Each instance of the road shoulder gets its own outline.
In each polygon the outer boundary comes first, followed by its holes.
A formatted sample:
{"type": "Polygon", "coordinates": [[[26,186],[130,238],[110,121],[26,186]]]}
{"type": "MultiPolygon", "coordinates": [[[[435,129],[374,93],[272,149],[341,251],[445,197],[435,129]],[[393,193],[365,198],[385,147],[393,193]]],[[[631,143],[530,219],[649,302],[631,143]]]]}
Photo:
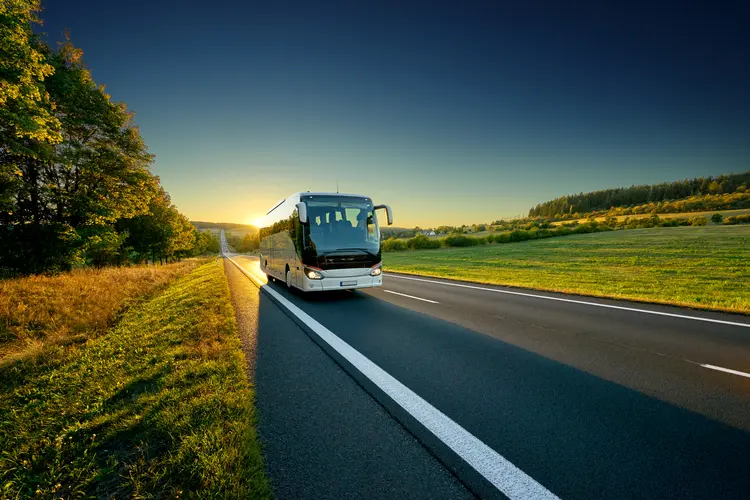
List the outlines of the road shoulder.
{"type": "MultiPolygon", "coordinates": [[[[256,318],[255,380],[259,418],[259,432],[265,455],[268,474],[279,498],[474,498],[463,485],[307,336],[298,326],[235,267],[227,262],[226,271],[234,301],[243,303],[248,310],[237,314],[238,323],[251,336],[252,318],[256,318]]],[[[250,345],[249,338],[243,340],[243,347],[250,345]]]]}

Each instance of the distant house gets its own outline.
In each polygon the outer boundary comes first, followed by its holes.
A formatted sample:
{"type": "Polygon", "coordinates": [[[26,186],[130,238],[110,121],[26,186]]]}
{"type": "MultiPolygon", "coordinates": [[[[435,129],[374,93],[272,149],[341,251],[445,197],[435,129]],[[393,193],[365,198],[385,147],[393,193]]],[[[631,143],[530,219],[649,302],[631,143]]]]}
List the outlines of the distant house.
{"type": "Polygon", "coordinates": [[[434,230],[422,230],[424,231],[420,231],[420,234],[427,236],[435,236],[436,234],[434,230]]]}

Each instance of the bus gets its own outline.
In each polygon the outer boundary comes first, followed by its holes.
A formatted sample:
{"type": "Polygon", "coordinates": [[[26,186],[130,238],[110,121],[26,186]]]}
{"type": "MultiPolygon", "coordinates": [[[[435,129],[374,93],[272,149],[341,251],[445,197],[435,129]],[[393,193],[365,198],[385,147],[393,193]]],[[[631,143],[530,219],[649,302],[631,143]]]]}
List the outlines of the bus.
{"type": "Polygon", "coordinates": [[[260,267],[270,281],[277,280],[292,288],[306,292],[364,288],[382,286],[380,234],[376,211],[384,210],[388,225],[393,224],[392,209],[386,205],[374,205],[370,197],[353,194],[314,192],[301,192],[293,195],[275,205],[262,220],[260,231],[260,267]]]}

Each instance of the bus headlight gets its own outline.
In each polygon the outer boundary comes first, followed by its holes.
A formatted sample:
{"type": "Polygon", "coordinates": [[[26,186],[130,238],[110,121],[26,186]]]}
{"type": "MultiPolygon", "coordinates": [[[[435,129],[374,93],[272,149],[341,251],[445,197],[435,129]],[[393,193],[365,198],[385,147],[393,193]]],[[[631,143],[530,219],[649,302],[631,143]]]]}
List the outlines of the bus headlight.
{"type": "Polygon", "coordinates": [[[314,269],[308,268],[306,266],[305,270],[305,274],[309,279],[314,280],[318,280],[323,279],[323,274],[318,271],[314,269]]]}
{"type": "Polygon", "coordinates": [[[377,267],[373,268],[372,268],[370,272],[370,275],[373,276],[378,276],[382,274],[382,270],[380,266],[377,267]]]}

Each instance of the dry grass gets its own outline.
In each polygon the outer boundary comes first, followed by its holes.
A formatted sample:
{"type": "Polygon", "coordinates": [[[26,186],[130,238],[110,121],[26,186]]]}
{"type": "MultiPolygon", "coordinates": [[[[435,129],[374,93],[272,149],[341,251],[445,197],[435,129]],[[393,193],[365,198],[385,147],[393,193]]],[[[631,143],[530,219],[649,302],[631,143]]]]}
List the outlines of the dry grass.
{"type": "Polygon", "coordinates": [[[45,346],[42,356],[0,365],[0,499],[42,498],[55,499],[97,498],[172,499],[178,498],[233,499],[247,498],[258,499],[272,498],[272,492],[264,473],[260,444],[255,429],[254,391],[244,374],[245,363],[222,261],[207,263],[139,301],[118,317],[117,324],[77,345],[64,348],[57,344],[45,346]]]}
{"type": "Polygon", "coordinates": [[[82,269],[56,276],[34,276],[0,281],[0,362],[41,351],[45,344],[76,340],[76,336],[84,334],[89,337],[111,326],[119,313],[135,300],[154,291],[196,268],[203,260],[190,259],[180,262],[157,266],[141,266],[101,269],[82,269]]]}

